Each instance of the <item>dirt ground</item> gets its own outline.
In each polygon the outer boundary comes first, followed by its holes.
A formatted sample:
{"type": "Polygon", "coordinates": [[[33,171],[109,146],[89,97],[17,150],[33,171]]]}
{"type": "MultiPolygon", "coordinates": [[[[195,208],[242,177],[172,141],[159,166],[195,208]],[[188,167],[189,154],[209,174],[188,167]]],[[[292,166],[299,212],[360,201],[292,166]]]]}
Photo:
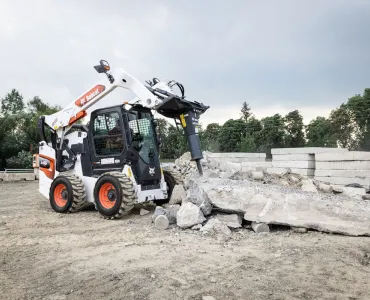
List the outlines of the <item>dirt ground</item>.
{"type": "Polygon", "coordinates": [[[0,183],[0,299],[195,299],[200,299],[204,296],[213,296],[216,300],[227,299],[370,299],[370,237],[352,237],[311,232],[304,234],[294,233],[284,228],[274,228],[271,234],[258,235],[247,229],[235,230],[229,239],[219,236],[201,236],[199,232],[174,228],[164,231],[157,231],[151,223],[151,215],[140,216],[135,212],[124,219],[112,221],[102,219],[96,211],[91,210],[73,214],[58,214],[52,211],[47,200],[37,192],[37,182],[0,183]]]}

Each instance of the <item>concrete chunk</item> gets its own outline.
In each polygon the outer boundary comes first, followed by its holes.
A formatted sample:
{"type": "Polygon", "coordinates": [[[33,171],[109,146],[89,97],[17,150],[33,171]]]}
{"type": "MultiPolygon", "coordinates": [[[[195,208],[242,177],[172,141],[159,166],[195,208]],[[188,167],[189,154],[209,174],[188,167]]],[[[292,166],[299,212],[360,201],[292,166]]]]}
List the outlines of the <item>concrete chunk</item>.
{"type": "Polygon", "coordinates": [[[253,172],[252,175],[253,179],[256,180],[263,180],[264,176],[263,172],[253,172]]]}
{"type": "Polygon", "coordinates": [[[205,221],[206,220],[204,216],[199,207],[194,204],[190,202],[184,202],[177,213],[177,225],[182,228],[188,228],[201,223],[205,221]]]}
{"type": "Polygon", "coordinates": [[[325,193],[332,193],[333,191],[333,187],[330,185],[322,183],[319,183],[319,186],[318,186],[321,191],[325,193]]]}
{"type": "Polygon", "coordinates": [[[242,223],[242,218],[240,215],[234,214],[217,214],[216,217],[218,219],[225,225],[233,229],[240,228],[242,223]]]}
{"type": "Polygon", "coordinates": [[[154,222],[156,228],[160,230],[164,230],[168,228],[169,226],[169,222],[168,218],[164,215],[160,215],[158,216],[157,216],[154,222]]]}
{"type": "Polygon", "coordinates": [[[257,233],[266,233],[270,232],[270,229],[268,224],[264,223],[251,222],[253,223],[251,225],[253,230],[257,233]]]}
{"type": "Polygon", "coordinates": [[[218,219],[217,218],[213,218],[209,220],[208,221],[199,231],[205,234],[220,233],[221,233],[225,235],[231,235],[231,232],[229,228],[225,225],[218,219]]]}
{"type": "Polygon", "coordinates": [[[186,197],[186,193],[183,185],[175,185],[175,186],[172,192],[170,201],[168,202],[171,204],[177,204],[181,203],[184,198],[186,197]]]}
{"type": "Polygon", "coordinates": [[[308,179],[306,180],[302,180],[302,186],[301,188],[303,191],[310,192],[318,193],[316,186],[313,184],[312,180],[308,179]]]}
{"type": "Polygon", "coordinates": [[[140,216],[142,216],[146,215],[150,213],[151,212],[145,209],[141,208],[140,211],[140,216]]]}

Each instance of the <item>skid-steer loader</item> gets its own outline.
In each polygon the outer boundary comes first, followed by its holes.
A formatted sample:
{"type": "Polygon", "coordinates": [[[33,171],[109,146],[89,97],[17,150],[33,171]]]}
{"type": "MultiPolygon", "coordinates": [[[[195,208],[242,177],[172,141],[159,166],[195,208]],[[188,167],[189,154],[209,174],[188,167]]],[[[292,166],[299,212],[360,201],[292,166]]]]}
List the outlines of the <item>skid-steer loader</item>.
{"type": "Polygon", "coordinates": [[[152,114],[153,110],[166,117],[175,119],[176,124],[181,126],[186,137],[192,158],[197,164],[199,173],[202,174],[200,162],[202,155],[198,133],[198,119],[209,107],[200,103],[185,100],[183,85],[175,81],[161,81],[155,78],[145,85],[121,68],[111,72],[109,64],[102,59],[99,65],[94,66],[96,72],[106,74],[108,82],[96,85],[60,111],[54,114],[40,117],[38,127],[41,138],[39,145],[39,192],[48,199],[53,210],[60,213],[77,212],[89,203],[93,203],[100,214],[107,219],[119,218],[129,213],[136,203],[168,199],[175,184],[180,183],[181,179],[175,172],[163,171],[159,160],[160,140],[156,128],[157,124],[152,114]],[[92,111],[88,124],[81,124],[80,120],[87,116],[86,110],[118,87],[130,90],[138,97],[133,100],[117,106],[108,107],[92,111]],[[181,90],[181,96],[174,93],[175,85],[181,90]]]}

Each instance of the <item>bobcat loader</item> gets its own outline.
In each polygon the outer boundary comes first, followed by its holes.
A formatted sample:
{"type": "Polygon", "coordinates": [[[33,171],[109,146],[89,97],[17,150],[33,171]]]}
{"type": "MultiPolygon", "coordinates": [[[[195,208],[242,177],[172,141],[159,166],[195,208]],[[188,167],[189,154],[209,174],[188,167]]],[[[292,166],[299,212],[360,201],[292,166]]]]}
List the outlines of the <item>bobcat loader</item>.
{"type": "Polygon", "coordinates": [[[203,158],[197,129],[199,116],[209,108],[201,103],[185,100],[183,85],[175,81],[159,81],[156,77],[145,85],[121,68],[111,72],[109,64],[102,59],[99,65],[93,67],[99,73],[106,74],[108,82],[97,84],[62,110],[54,114],[40,117],[38,121],[38,128],[41,138],[39,145],[39,192],[48,199],[53,210],[60,213],[77,212],[89,203],[93,203],[100,214],[107,219],[116,219],[128,214],[136,203],[169,199],[174,185],[182,179],[176,174],[162,169],[159,158],[160,139],[156,129],[157,124],[151,111],[156,111],[163,116],[175,119],[176,124],[181,126],[187,139],[192,160],[196,161],[199,173],[203,174],[199,160],[203,158]],[[85,111],[118,87],[130,90],[138,97],[121,105],[103,108],[92,111],[87,125],[80,124],[80,120],[88,115],[85,111]],[[181,96],[175,94],[173,90],[176,85],[181,90],[181,96]]]}

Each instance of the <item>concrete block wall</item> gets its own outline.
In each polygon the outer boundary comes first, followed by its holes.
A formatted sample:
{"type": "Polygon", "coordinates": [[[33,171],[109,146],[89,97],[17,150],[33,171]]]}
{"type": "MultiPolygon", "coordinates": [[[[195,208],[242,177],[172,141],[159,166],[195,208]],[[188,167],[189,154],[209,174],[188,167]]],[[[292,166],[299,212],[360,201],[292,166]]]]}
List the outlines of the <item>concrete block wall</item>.
{"type": "Polygon", "coordinates": [[[272,149],[272,161],[267,161],[265,153],[211,153],[207,154],[211,159],[213,158],[217,166],[221,166],[224,170],[227,162],[236,163],[240,164],[242,173],[257,169],[262,169],[268,173],[279,174],[292,173],[340,186],[356,183],[368,188],[370,187],[370,152],[352,151],[348,151],[348,149],[340,148],[307,147],[305,148],[282,148],[272,149]]]}
{"type": "Polygon", "coordinates": [[[21,181],[31,181],[36,180],[36,175],[33,173],[0,173],[0,181],[8,182],[21,181]]]}
{"type": "Polygon", "coordinates": [[[337,185],[342,186],[349,184],[359,184],[367,188],[370,186],[370,152],[354,151],[349,151],[345,153],[320,153],[315,155],[316,164],[315,179],[337,185]]]}
{"type": "Polygon", "coordinates": [[[300,175],[305,177],[312,178],[315,176],[315,155],[318,153],[341,153],[347,151],[347,149],[335,148],[311,147],[307,147],[303,148],[277,148],[271,150],[272,156],[272,168],[267,169],[267,173],[283,174],[288,172],[300,175]]]}

